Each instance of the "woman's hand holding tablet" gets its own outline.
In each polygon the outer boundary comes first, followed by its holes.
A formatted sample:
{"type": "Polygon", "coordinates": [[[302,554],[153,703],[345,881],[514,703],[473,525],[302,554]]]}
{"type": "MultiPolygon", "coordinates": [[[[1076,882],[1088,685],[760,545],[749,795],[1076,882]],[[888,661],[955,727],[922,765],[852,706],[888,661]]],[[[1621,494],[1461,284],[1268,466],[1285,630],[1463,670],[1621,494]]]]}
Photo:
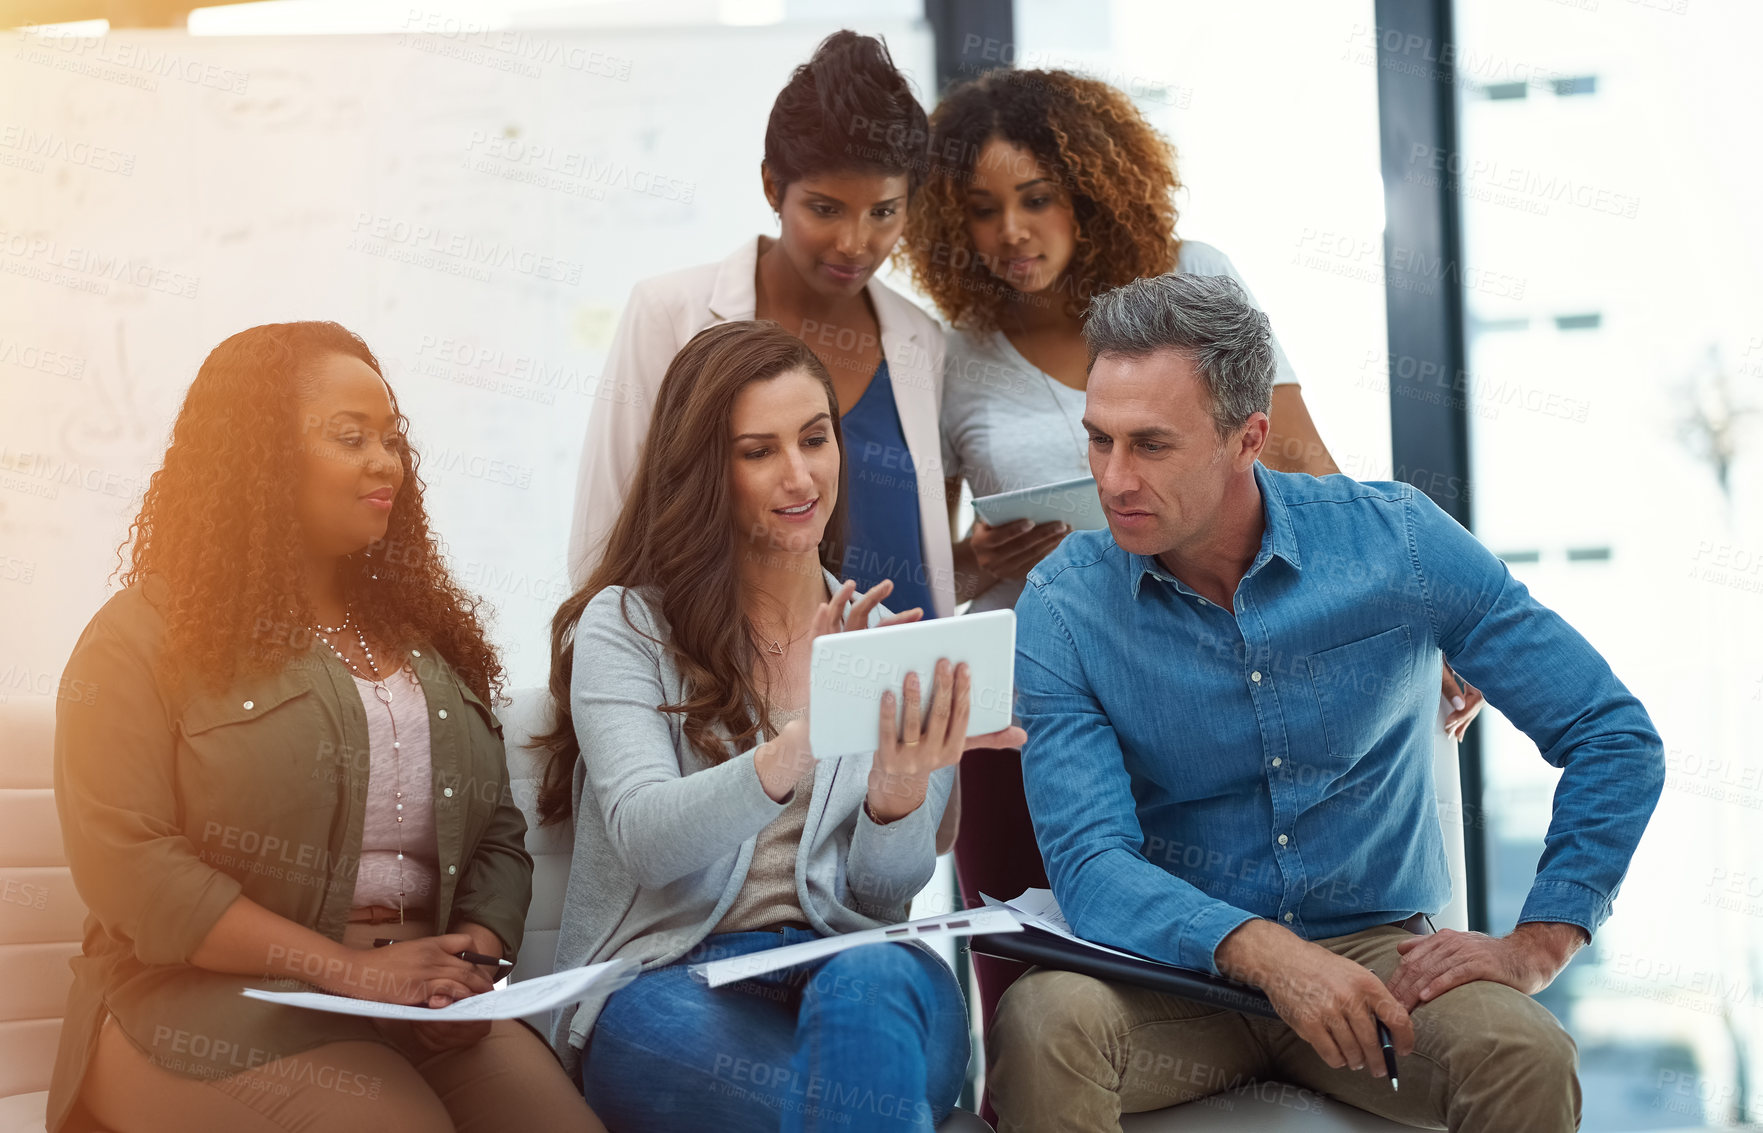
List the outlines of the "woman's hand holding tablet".
{"type": "Polygon", "coordinates": [[[880,706],[880,740],[872,763],[865,806],[872,821],[886,824],[908,815],[925,801],[931,772],[958,763],[964,750],[971,705],[971,673],[967,663],[951,666],[946,657],[936,663],[929,702],[921,703],[918,673],[907,672],[899,698],[889,691],[882,695],[880,706]],[[904,722],[897,722],[900,701],[904,703],[904,722]]]}
{"type": "Polygon", "coordinates": [[[1054,550],[1071,530],[1070,525],[1062,521],[1033,522],[1025,517],[994,526],[975,518],[970,538],[977,565],[988,579],[1025,580],[1030,570],[1054,550]]]}
{"type": "MultiPolygon", "coordinates": [[[[789,795],[796,783],[815,761],[810,748],[807,713],[785,724],[775,740],[761,746],[755,754],[755,764],[763,786],[771,798],[780,802],[789,795]]],[[[885,579],[855,600],[856,582],[847,579],[825,604],[821,605],[810,625],[804,644],[811,649],[814,640],[827,634],[866,629],[872,612],[893,589],[893,580],[885,579]]],[[[903,625],[921,620],[924,610],[916,607],[881,620],[881,626],[903,625]]]]}
{"type": "MultiPolygon", "coordinates": [[[[1002,611],[963,618],[963,638],[998,638],[982,669],[982,720],[995,718],[1007,727],[982,735],[967,735],[973,711],[973,671],[969,664],[943,657],[931,665],[927,656],[909,664],[882,662],[903,673],[898,692],[885,689],[877,700],[872,689],[864,703],[877,706],[872,768],[866,804],[874,821],[887,823],[910,813],[925,800],[930,772],[956,764],[967,748],[1019,747],[1027,740],[1023,730],[1009,723],[1009,670],[1013,656],[1013,615],[1002,611]],[[931,688],[928,700],[923,697],[919,669],[928,670],[931,688]],[[985,672],[1002,664],[1003,674],[985,672]]],[[[814,752],[809,712],[788,722],[775,738],[755,752],[755,766],[769,797],[782,802],[816,758],[828,758],[868,749],[848,742],[843,749],[814,752]]],[[[814,649],[815,639],[858,630],[871,633],[920,621],[923,610],[914,609],[882,620],[875,628],[867,626],[871,614],[893,586],[886,580],[854,601],[855,584],[847,580],[817,613],[807,639],[818,660],[824,649],[814,649]]],[[[930,627],[954,631],[952,621],[926,622],[921,631],[934,633],[930,627]]],[[[939,648],[960,649],[952,640],[941,642],[939,648]]],[[[815,696],[829,687],[815,684],[815,696]]]]}

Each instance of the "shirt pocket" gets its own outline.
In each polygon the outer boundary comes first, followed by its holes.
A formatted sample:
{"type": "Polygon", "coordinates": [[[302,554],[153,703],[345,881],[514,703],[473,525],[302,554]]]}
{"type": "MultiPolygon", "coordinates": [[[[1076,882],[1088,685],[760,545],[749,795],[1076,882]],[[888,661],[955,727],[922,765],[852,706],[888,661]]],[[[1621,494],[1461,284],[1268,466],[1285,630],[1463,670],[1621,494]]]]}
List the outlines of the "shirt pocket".
{"type": "Polygon", "coordinates": [[[1414,692],[1411,679],[1414,659],[1408,626],[1397,626],[1381,633],[1313,654],[1306,659],[1312,690],[1319,707],[1323,733],[1323,744],[1329,758],[1350,762],[1361,758],[1408,713],[1414,692]]]}

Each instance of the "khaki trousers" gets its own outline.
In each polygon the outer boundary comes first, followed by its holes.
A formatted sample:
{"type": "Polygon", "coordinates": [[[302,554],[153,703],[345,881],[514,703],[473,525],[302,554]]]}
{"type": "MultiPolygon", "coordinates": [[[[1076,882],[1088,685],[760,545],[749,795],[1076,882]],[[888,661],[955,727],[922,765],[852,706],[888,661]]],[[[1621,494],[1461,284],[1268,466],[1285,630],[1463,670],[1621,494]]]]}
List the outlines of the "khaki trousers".
{"type": "MultiPolygon", "coordinates": [[[[374,1024],[384,1042],[333,1042],[221,1079],[193,1078],[159,1067],[107,1017],[81,1092],[83,1109],[108,1133],[479,1133],[516,1130],[550,1133],[606,1133],[545,1042],[518,1021],[496,1021],[487,1037],[468,1047],[433,1053],[417,1041],[408,1023],[385,1021],[374,1024]]],[[[426,925],[348,925],[343,943],[365,948],[376,935],[402,939],[428,933],[426,925]]]]}
{"type": "MultiPolygon", "coordinates": [[[[1295,1109],[1321,1109],[1340,1101],[1410,1126],[1474,1133],[1568,1133],[1579,1126],[1581,1107],[1575,1044],[1551,1014],[1532,998],[1505,985],[1479,981],[1461,986],[1414,1010],[1415,1051],[1398,1062],[1399,1093],[1369,1072],[1333,1069],[1283,1021],[1249,1016],[1152,991],[1058,970],[1036,969],[1017,981],[1006,994],[988,1032],[988,1092],[999,1116],[998,1133],[1117,1131],[1121,1116],[1191,1102],[1257,1082],[1256,1094],[1295,1109]]],[[[1395,944],[1411,935],[1401,927],[1383,926],[1317,943],[1389,979],[1399,959],[1395,944]]]]}

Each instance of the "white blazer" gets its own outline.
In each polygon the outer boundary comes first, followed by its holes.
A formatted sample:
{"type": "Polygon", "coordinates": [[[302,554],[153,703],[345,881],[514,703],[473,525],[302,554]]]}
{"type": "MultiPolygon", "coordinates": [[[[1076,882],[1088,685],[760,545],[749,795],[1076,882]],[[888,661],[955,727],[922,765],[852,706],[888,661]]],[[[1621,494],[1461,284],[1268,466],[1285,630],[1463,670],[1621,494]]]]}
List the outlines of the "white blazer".
{"type": "MultiPolygon", "coordinates": [[[[597,564],[632,481],[662,379],[675,354],[692,336],[711,325],[755,318],[758,239],[749,239],[724,260],[642,280],[634,287],[615,334],[598,388],[602,393],[591,411],[582,453],[569,548],[570,578],[579,587],[597,564]]],[[[913,303],[872,277],[866,288],[879,323],[882,351],[888,366],[903,434],[916,471],[924,562],[937,616],[950,616],[954,607],[952,550],[944,490],[939,421],[944,365],[944,337],[940,326],[913,303]]]]}

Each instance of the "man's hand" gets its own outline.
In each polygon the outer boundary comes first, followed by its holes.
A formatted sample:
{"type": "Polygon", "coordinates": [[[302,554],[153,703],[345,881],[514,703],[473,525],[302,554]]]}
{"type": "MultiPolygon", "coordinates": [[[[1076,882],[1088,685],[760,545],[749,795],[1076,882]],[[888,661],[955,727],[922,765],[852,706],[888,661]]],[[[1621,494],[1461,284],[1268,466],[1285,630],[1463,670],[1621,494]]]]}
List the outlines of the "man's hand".
{"type": "Polygon", "coordinates": [[[1386,1075],[1376,1024],[1380,1019],[1390,1030],[1398,1056],[1411,1054],[1415,1037],[1409,1015],[1378,977],[1367,968],[1309,942],[1270,921],[1254,920],[1237,927],[1216,950],[1215,960],[1226,976],[1258,986],[1268,997],[1280,1017],[1334,1069],[1369,1070],[1375,1078],[1386,1075]]]}
{"type": "Polygon", "coordinates": [[[1389,983],[1389,990],[1409,1012],[1456,987],[1479,979],[1504,984],[1529,995],[1548,986],[1580,947],[1590,942],[1585,932],[1576,925],[1546,922],[1528,922],[1517,927],[1510,935],[1498,938],[1478,933],[1447,930],[1402,941],[1396,946],[1402,958],[1389,983]]]}

